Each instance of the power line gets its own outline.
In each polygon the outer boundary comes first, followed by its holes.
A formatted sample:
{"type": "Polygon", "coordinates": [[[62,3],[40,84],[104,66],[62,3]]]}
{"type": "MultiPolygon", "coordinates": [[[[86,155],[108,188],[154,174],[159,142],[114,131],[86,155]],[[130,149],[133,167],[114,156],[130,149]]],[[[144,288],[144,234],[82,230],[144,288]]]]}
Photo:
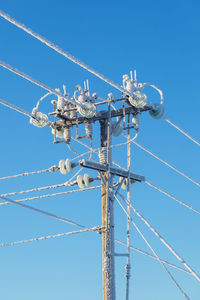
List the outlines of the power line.
{"type": "MultiPolygon", "coordinates": [[[[192,269],[185,261],[170,245],[157,231],[140,213],[136,210],[134,206],[130,204],[131,209],[134,211],[134,212],[146,225],[159,239],[170,251],[181,263],[185,266],[198,281],[200,281],[200,276],[193,270],[192,269]]],[[[124,196],[120,193],[118,193],[123,200],[127,203],[127,201],[124,196]]]]}
{"type": "Polygon", "coordinates": [[[33,31],[29,28],[23,24],[14,19],[7,14],[0,10],[0,16],[19,28],[26,32],[30,35],[32,36],[54,50],[59,53],[73,62],[99,78],[110,85],[122,92],[130,96],[132,96],[131,94],[122,87],[98,72],[93,69],[89,66],[79,60],[53,43],[49,41],[45,38],[33,31]]]}
{"type": "Polygon", "coordinates": [[[10,179],[20,177],[27,176],[31,175],[44,173],[49,172],[55,172],[54,170],[59,167],[53,166],[47,169],[35,171],[30,172],[26,172],[14,175],[3,177],[0,178],[0,180],[10,179]]]}
{"type": "Polygon", "coordinates": [[[199,146],[200,146],[200,143],[185,131],[178,126],[167,118],[165,117],[164,116],[164,120],[179,131],[180,132],[193,142],[199,146]]]}
{"type": "MultiPolygon", "coordinates": [[[[57,172],[59,169],[59,167],[55,165],[51,166],[50,168],[42,170],[26,172],[14,175],[7,176],[0,178],[0,180],[10,179],[20,177],[32,175],[37,174],[49,172],[57,172]]],[[[90,152],[90,151],[87,152],[82,154],[73,158],[72,160],[71,158],[71,161],[75,160],[81,157],[90,152]]]]}
{"type": "Polygon", "coordinates": [[[37,118],[32,114],[14,105],[9,103],[2,99],[0,99],[0,104],[1,104],[14,110],[29,117],[33,118],[37,120],[37,118]]]}
{"type": "Polygon", "coordinates": [[[155,189],[162,193],[170,198],[175,200],[175,201],[191,210],[198,214],[200,214],[200,211],[197,210],[191,206],[180,200],[174,196],[170,194],[162,189],[146,180],[145,179],[145,183],[155,189]]]}
{"type": "MultiPolygon", "coordinates": [[[[8,242],[0,244],[0,247],[14,246],[17,245],[32,242],[50,239],[53,238],[62,237],[75,234],[82,233],[90,231],[98,231],[102,228],[99,226],[97,226],[92,228],[76,231],[63,233],[52,235],[44,236],[33,238],[26,240],[19,241],[13,242],[8,242]]],[[[130,248],[133,250],[142,254],[150,257],[157,260],[157,258],[151,254],[145,251],[130,245],[130,248]]],[[[191,274],[189,271],[182,268],[178,266],[163,259],[161,259],[163,263],[167,264],[172,267],[189,274],[191,274]]],[[[127,244],[117,239],[115,239],[116,242],[125,246],[127,244]]]]}
{"type": "Polygon", "coordinates": [[[25,190],[17,192],[12,192],[4,194],[0,194],[0,197],[5,197],[13,195],[28,193],[30,192],[41,191],[49,189],[59,188],[60,187],[72,185],[71,183],[72,179],[78,175],[82,170],[84,168],[82,168],[78,170],[67,182],[60,184],[48,186],[36,188],[31,189],[27,190],[25,190]]]}
{"type": "MultiPolygon", "coordinates": [[[[145,251],[131,245],[130,244],[130,248],[135,251],[147,256],[151,257],[153,259],[158,260],[157,257],[145,251]]],[[[187,270],[172,263],[160,258],[160,259],[164,264],[168,264],[170,266],[186,273],[192,275],[190,274],[192,273],[187,270]]],[[[116,242],[125,246],[126,246],[126,243],[121,241],[122,240],[115,239],[116,242]]]]}
{"type": "Polygon", "coordinates": [[[70,99],[60,93],[56,90],[51,88],[35,79],[34,79],[30,76],[24,73],[9,65],[2,61],[0,61],[0,66],[1,66],[10,71],[25,79],[46,90],[57,96],[61,97],[72,104],[77,105],[83,108],[85,108],[85,106],[79,102],[78,102],[75,100],[70,99]]]}
{"type": "Polygon", "coordinates": [[[46,211],[44,211],[40,209],[35,208],[31,206],[17,202],[8,198],[7,198],[0,196],[1,199],[12,204],[14,204],[21,207],[34,211],[39,213],[53,218],[63,222],[83,228],[87,228],[88,229],[87,227],[79,224],[69,219],[55,215],[46,211]]]}
{"type": "Polygon", "coordinates": [[[181,175],[195,184],[200,187],[200,183],[196,181],[178,169],[163,159],[159,157],[148,149],[143,146],[137,142],[136,141],[132,141],[134,144],[138,146],[138,147],[146,152],[152,156],[157,159],[161,162],[168,166],[169,168],[173,169],[173,170],[181,175]]]}
{"type": "MultiPolygon", "coordinates": [[[[57,193],[44,195],[32,197],[22,199],[14,200],[17,202],[23,202],[32,200],[41,199],[52,197],[63,195],[79,192],[90,191],[88,190],[93,190],[101,188],[101,186],[93,186],[95,187],[91,187],[80,189],[76,189],[68,191],[57,193]]],[[[9,202],[2,202],[1,201],[0,206],[9,204],[9,202]]]]}
{"type": "MultiPolygon", "coordinates": [[[[175,279],[162,261],[159,257],[155,251],[149,243],[139,228],[133,220],[131,217],[130,220],[140,235],[148,246],[159,261],[162,266],[168,274],[172,280],[175,284],[178,289],[185,298],[185,299],[190,300],[186,293],[183,290],[175,279]]],[[[127,216],[128,216],[128,214],[123,206],[116,196],[114,195],[115,198],[120,206],[127,216]]],[[[127,204],[128,206],[128,201],[127,204]]]]}
{"type": "MultiPolygon", "coordinates": [[[[135,139],[137,136],[136,134],[135,137],[131,139],[131,142],[138,146],[138,147],[152,156],[160,161],[167,166],[187,179],[192,182],[196,185],[200,187],[200,183],[196,181],[189,176],[163,159],[159,157],[148,149],[143,146],[137,142],[136,143],[135,139]]],[[[99,150],[99,148],[95,149],[90,148],[89,146],[82,142],[74,138],[73,138],[75,141],[86,147],[95,153],[99,150]]],[[[118,147],[124,145],[125,145],[129,142],[127,142],[119,144],[110,146],[113,147],[111,148],[118,147]]],[[[114,164],[121,168],[125,170],[125,168],[117,163],[113,161],[113,165],[114,164]]],[[[125,135],[123,136],[126,138],[127,138],[125,135]]],[[[87,151],[85,154],[88,153],[87,151]]]]}
{"type": "Polygon", "coordinates": [[[96,226],[96,227],[86,229],[77,231],[62,233],[54,235],[50,235],[46,236],[38,237],[26,240],[19,241],[13,242],[9,242],[0,244],[0,247],[14,246],[16,245],[23,244],[27,243],[32,242],[43,240],[48,240],[46,239],[61,237],[71,235],[87,232],[92,231],[98,231],[102,228],[100,226],[96,226]]]}

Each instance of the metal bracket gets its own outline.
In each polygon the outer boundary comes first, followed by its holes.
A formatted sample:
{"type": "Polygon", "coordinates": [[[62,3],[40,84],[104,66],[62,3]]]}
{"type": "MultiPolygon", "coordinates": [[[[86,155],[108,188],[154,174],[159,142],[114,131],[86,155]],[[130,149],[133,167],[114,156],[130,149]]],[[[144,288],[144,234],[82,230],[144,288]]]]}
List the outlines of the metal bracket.
{"type": "Polygon", "coordinates": [[[126,253],[116,253],[113,255],[120,257],[118,256],[124,257],[128,257],[130,255],[126,253]]]}
{"type": "MultiPolygon", "coordinates": [[[[128,178],[128,177],[132,180],[140,182],[145,181],[145,177],[144,176],[135,174],[131,172],[129,174],[129,172],[122,169],[117,168],[113,167],[110,168],[110,173],[114,175],[116,175],[122,177],[128,178]]],[[[108,171],[108,167],[105,163],[105,165],[98,163],[83,159],[84,160],[80,160],[79,163],[80,166],[95,170],[99,171],[106,172],[108,171]]]]}

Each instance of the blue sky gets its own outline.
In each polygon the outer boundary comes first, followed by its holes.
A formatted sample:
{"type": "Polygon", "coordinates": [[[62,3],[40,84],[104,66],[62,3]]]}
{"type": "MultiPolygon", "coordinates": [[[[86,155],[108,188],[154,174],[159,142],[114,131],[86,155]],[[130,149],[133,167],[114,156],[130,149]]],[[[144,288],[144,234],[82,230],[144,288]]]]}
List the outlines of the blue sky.
{"type": "MultiPolygon", "coordinates": [[[[139,82],[151,82],[163,90],[166,116],[199,140],[199,94],[200,44],[199,40],[200,22],[199,18],[200,6],[198,1],[73,1],[19,1],[2,0],[0,8],[12,16],[117,83],[122,85],[122,75],[127,73],[132,69],[136,69],[139,82]]],[[[101,262],[101,237],[94,233],[82,233],[82,234],[10,247],[1,248],[0,298],[4,300],[41,299],[102,299],[101,262]]],[[[117,98],[121,93],[74,64],[1,18],[0,23],[1,49],[1,60],[19,69],[53,88],[62,87],[63,82],[72,97],[76,84],[82,85],[84,79],[89,79],[91,91],[104,98],[111,91],[117,98]]],[[[1,140],[0,177],[28,171],[45,169],[58,163],[60,159],[75,156],[62,144],[53,145],[53,137],[49,128],[39,129],[29,124],[28,118],[1,106],[0,111],[1,140]]],[[[200,219],[198,215],[142,183],[137,183],[131,191],[131,199],[135,206],[195,270],[200,273],[199,255],[200,251],[199,231],[200,219]]],[[[151,118],[147,112],[141,116],[141,127],[138,142],[177,167],[196,180],[199,180],[199,148],[162,120],[157,121],[151,118]]],[[[12,205],[0,207],[0,239],[1,243],[26,239],[76,230],[78,228],[12,205]]],[[[161,300],[173,299],[178,300],[183,298],[159,263],[132,251],[131,255],[132,275],[130,283],[130,299],[145,300],[161,300]]],[[[148,180],[173,194],[200,211],[199,188],[162,164],[132,144],[131,155],[132,171],[144,175],[148,180]]],[[[100,190],[27,202],[30,205],[76,221],[89,227],[99,225],[101,221],[101,207],[100,190]]],[[[1,68],[0,72],[1,92],[0,97],[30,112],[45,91],[1,68]]],[[[59,172],[31,176],[1,181],[1,193],[17,191],[65,182],[71,175],[62,176],[59,172]]],[[[170,268],[171,272],[192,300],[199,300],[200,286],[196,279],[191,276],[170,268]]],[[[178,262],[141,222],[136,216],[132,215],[151,244],[161,257],[178,264],[178,262]]],[[[116,289],[117,299],[125,299],[125,258],[116,258],[116,289]]],[[[126,217],[115,203],[116,238],[125,241],[126,217]]],[[[132,227],[131,234],[131,245],[150,251],[132,227]]],[[[114,151],[114,159],[126,167],[126,147],[114,151]]],[[[52,111],[51,98],[46,99],[40,106],[42,112],[47,113],[52,111]]],[[[147,94],[149,101],[159,102],[159,96],[147,88],[147,94]]],[[[98,147],[98,126],[95,126],[95,146],[98,147]]],[[[73,143],[78,152],[85,152],[85,148],[73,143]]],[[[116,251],[122,252],[126,249],[116,244],[116,251]]],[[[118,143],[125,140],[119,136],[113,143],[118,143]]],[[[23,198],[15,195],[12,199],[23,198]]],[[[97,176],[94,172],[87,171],[92,175],[97,176]]],[[[66,190],[61,187],[57,192],[66,190]]]]}

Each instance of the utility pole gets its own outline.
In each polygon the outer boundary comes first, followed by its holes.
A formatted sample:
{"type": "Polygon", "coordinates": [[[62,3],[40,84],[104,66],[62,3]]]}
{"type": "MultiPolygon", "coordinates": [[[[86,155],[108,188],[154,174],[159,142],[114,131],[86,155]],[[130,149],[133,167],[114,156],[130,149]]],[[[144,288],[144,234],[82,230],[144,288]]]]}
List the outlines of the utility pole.
{"type": "Polygon", "coordinates": [[[102,236],[102,248],[103,282],[103,300],[115,300],[115,272],[114,249],[114,206],[111,188],[113,183],[113,176],[110,172],[110,168],[112,165],[112,153],[111,142],[112,138],[111,129],[111,117],[110,104],[109,106],[108,113],[109,115],[107,120],[100,121],[101,139],[101,145],[100,164],[107,164],[107,172],[101,172],[102,178],[101,182],[102,208],[102,225],[103,229],[102,236]]]}
{"type": "MultiPolygon", "coordinates": [[[[54,135],[54,143],[66,143],[70,151],[77,153],[70,145],[71,138],[90,149],[92,155],[93,149],[79,139],[89,139],[91,144],[93,131],[92,123],[100,122],[100,146],[99,156],[100,162],[95,161],[91,155],[86,159],[82,159],[75,163],[69,159],[60,161],[59,166],[61,173],[72,172],[76,166],[80,166],[84,168],[95,170],[100,174],[101,182],[102,214],[102,224],[101,228],[102,240],[102,271],[103,293],[103,300],[115,300],[115,257],[127,257],[126,270],[126,300],[129,300],[130,261],[130,184],[144,181],[145,177],[134,173],[130,171],[130,142],[134,139],[130,139],[130,129],[136,130],[135,138],[138,134],[139,122],[138,115],[148,110],[156,118],[160,118],[163,112],[162,103],[159,105],[148,104],[146,95],[142,93],[142,87],[137,85],[136,76],[134,80],[127,75],[123,75],[123,84],[127,91],[133,93],[133,97],[129,97],[124,93],[120,99],[115,99],[112,94],[108,94],[108,99],[102,102],[94,102],[98,98],[95,93],[91,95],[88,82],[84,84],[84,90],[78,85],[72,99],[76,101],[76,105],[70,104],[62,97],[58,97],[58,100],[53,100],[54,111],[48,114],[54,116],[54,123],[48,122],[48,117],[37,111],[38,103],[36,107],[36,114],[37,120],[30,119],[32,124],[39,127],[43,127],[49,123],[52,128],[52,132],[54,135]],[[114,240],[114,198],[121,187],[127,190],[127,198],[128,202],[127,209],[127,249],[126,253],[115,253],[114,240]],[[112,136],[117,137],[125,130],[128,130],[127,161],[127,170],[117,165],[117,167],[112,165],[112,136]],[[108,104],[108,110],[97,110],[98,106],[104,104],[108,104]],[[85,135],[80,135],[79,126],[85,126],[85,135]],[[76,132],[76,137],[71,137],[71,131],[74,127],[76,132]],[[123,103],[116,108],[111,109],[116,102],[123,103]],[[113,184],[114,176],[117,182],[113,184]],[[56,137],[63,139],[57,141],[56,137]],[[133,124],[130,124],[130,117],[133,124]],[[123,125],[120,124],[123,119],[123,125]]],[[[88,187],[93,180],[87,173],[83,176],[79,175],[77,178],[77,183],[81,189],[84,185],[88,187]]],[[[66,89],[63,88],[66,95],[66,89]]]]}

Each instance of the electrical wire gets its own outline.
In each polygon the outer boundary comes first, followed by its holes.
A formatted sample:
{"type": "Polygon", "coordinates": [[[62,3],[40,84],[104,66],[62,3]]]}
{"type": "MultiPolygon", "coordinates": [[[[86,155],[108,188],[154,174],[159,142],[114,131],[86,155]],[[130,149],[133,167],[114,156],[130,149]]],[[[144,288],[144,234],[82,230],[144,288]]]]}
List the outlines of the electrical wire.
{"type": "Polygon", "coordinates": [[[88,228],[75,222],[69,219],[62,217],[60,217],[56,215],[40,209],[35,208],[31,206],[17,202],[8,198],[7,198],[0,196],[1,199],[12,204],[14,204],[21,207],[31,210],[36,212],[50,217],[66,223],[77,226],[83,228],[88,228]]]}
{"type": "Polygon", "coordinates": [[[31,192],[40,191],[44,190],[57,188],[65,186],[69,186],[71,181],[75,177],[81,172],[83,168],[82,168],[78,170],[67,182],[60,184],[48,186],[36,188],[30,189],[29,190],[25,190],[17,192],[12,192],[4,194],[0,194],[0,197],[5,197],[13,195],[22,194],[31,192]]]}
{"type": "Polygon", "coordinates": [[[188,138],[193,142],[199,146],[200,146],[200,143],[185,131],[178,126],[168,119],[169,118],[164,117],[164,120],[179,131],[180,132],[188,138]]]}
{"type": "Polygon", "coordinates": [[[164,99],[163,93],[162,90],[159,89],[156,85],[149,83],[143,83],[142,86],[148,86],[154,88],[157,92],[158,90],[159,95],[160,93],[160,97],[161,99],[160,104],[163,105],[164,99]]]}
{"type": "Polygon", "coordinates": [[[54,166],[51,167],[47,169],[37,171],[27,172],[22,173],[14,175],[3,177],[0,178],[0,180],[10,179],[24,176],[28,176],[31,175],[44,173],[49,172],[55,172],[54,169],[56,170],[56,167],[58,170],[58,167],[54,166]]]}
{"type": "Polygon", "coordinates": [[[192,182],[196,185],[200,187],[200,183],[196,181],[184,173],[180,170],[175,167],[163,159],[159,157],[148,149],[143,146],[137,142],[136,141],[132,141],[134,144],[138,146],[138,147],[146,152],[152,156],[157,159],[161,162],[166,165],[170,168],[192,182]]]}
{"type": "Polygon", "coordinates": [[[102,228],[100,226],[96,226],[96,227],[86,229],[77,231],[62,233],[54,235],[51,235],[39,237],[26,240],[19,241],[13,242],[9,242],[0,244],[0,247],[14,246],[16,245],[23,244],[27,243],[32,242],[43,240],[48,240],[46,239],[61,237],[76,234],[85,232],[94,231],[98,231],[102,228]]]}
{"type": "Polygon", "coordinates": [[[21,77],[46,90],[57,96],[61,97],[66,100],[66,101],[71,103],[75,105],[77,105],[83,108],[85,108],[85,106],[79,102],[78,102],[75,100],[70,99],[63,95],[59,92],[56,90],[51,88],[35,79],[34,79],[30,76],[24,73],[9,65],[2,61],[0,61],[0,66],[1,66],[10,71],[13,73],[14,73],[21,77]]]}
{"type": "Polygon", "coordinates": [[[162,189],[146,180],[144,182],[148,185],[162,193],[170,198],[175,200],[175,201],[191,210],[200,215],[200,211],[197,210],[191,206],[180,200],[174,196],[170,194],[162,189]]]}
{"type": "Polygon", "coordinates": [[[14,105],[9,103],[2,99],[0,99],[0,104],[1,104],[14,110],[29,117],[33,118],[37,120],[37,118],[32,114],[14,105]]]}
{"type": "MultiPolygon", "coordinates": [[[[134,211],[134,212],[146,225],[159,239],[170,251],[181,263],[185,266],[198,281],[200,281],[200,277],[186,262],[172,247],[157,231],[142,215],[138,212],[132,204],[130,204],[131,209],[134,211]]],[[[121,198],[127,203],[127,201],[124,196],[120,193],[118,193],[121,198]]]]}
{"type": "MultiPolygon", "coordinates": [[[[90,231],[98,231],[102,228],[99,226],[91,228],[77,231],[63,233],[52,235],[38,237],[26,240],[19,241],[13,242],[8,242],[0,244],[0,247],[15,246],[21,244],[23,244],[38,241],[45,240],[53,238],[62,237],[75,234],[82,233],[90,231]]],[[[140,249],[133,246],[130,246],[131,249],[142,254],[150,257],[153,259],[157,260],[157,258],[151,254],[145,251],[140,249]]],[[[182,268],[178,266],[163,259],[161,259],[163,263],[167,264],[172,267],[189,274],[191,274],[189,271],[182,268]]],[[[127,244],[117,239],[115,239],[116,242],[125,246],[127,244]]]]}
{"type": "MultiPolygon", "coordinates": [[[[149,243],[139,228],[133,220],[131,217],[130,220],[140,235],[148,246],[159,261],[162,266],[168,274],[169,276],[175,284],[178,289],[184,297],[185,299],[190,300],[190,299],[186,293],[183,290],[175,279],[162,261],[159,257],[155,251],[149,243]]],[[[115,198],[120,206],[127,216],[128,216],[127,212],[121,203],[115,195],[115,198]]]]}
{"type": "Polygon", "coordinates": [[[52,94],[51,92],[48,92],[40,98],[37,103],[35,108],[36,108],[37,111],[39,108],[39,106],[42,100],[43,100],[48,96],[52,94]]]}
{"type": "MultiPolygon", "coordinates": [[[[163,263],[168,265],[181,271],[191,275],[191,274],[192,273],[187,270],[172,263],[166,260],[160,258],[160,259],[163,263]]],[[[145,251],[131,245],[130,244],[130,248],[135,251],[152,258],[153,259],[158,260],[157,257],[145,251]]],[[[126,246],[126,243],[120,240],[116,239],[115,240],[116,242],[122,245],[126,246]]]]}
{"type": "Polygon", "coordinates": [[[93,69],[89,66],[79,60],[53,43],[49,41],[45,38],[33,31],[29,28],[23,24],[19,22],[7,14],[0,10],[0,16],[6,20],[24,31],[38,40],[47,46],[51,48],[62,55],[81,67],[85,69],[89,72],[91,73],[102,80],[120,91],[130,96],[132,95],[122,87],[98,72],[93,69]]]}
{"type": "MultiPolygon", "coordinates": [[[[68,191],[57,193],[44,195],[32,197],[22,199],[14,200],[17,202],[23,202],[32,200],[48,198],[49,197],[53,197],[63,195],[79,192],[90,191],[88,190],[93,190],[101,188],[100,184],[99,186],[90,187],[81,189],[76,189],[68,191]]],[[[0,206],[9,204],[9,202],[0,202],[0,206]]]]}

